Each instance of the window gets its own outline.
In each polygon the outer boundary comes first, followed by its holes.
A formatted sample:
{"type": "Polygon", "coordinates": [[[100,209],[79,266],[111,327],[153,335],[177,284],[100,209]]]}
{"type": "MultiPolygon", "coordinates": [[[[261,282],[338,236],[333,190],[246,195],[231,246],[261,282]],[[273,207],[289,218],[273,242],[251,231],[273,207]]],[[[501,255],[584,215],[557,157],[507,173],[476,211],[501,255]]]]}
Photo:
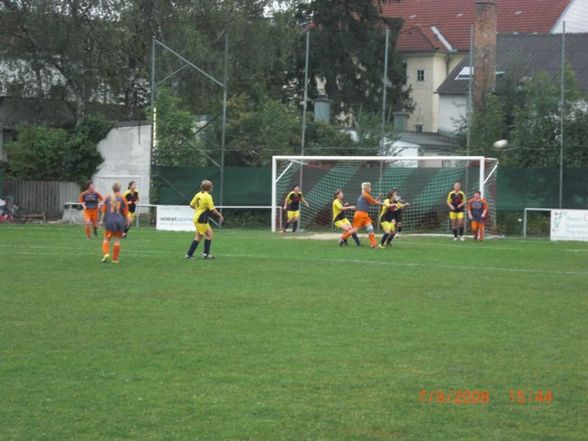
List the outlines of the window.
{"type": "Polygon", "coordinates": [[[417,81],[421,82],[424,81],[425,81],[425,73],[424,69],[418,69],[417,72],[417,81]]]}
{"type": "Polygon", "coordinates": [[[406,62],[404,62],[403,65],[403,75],[404,73],[403,85],[405,85],[407,84],[408,72],[408,67],[406,62]]]}
{"type": "Polygon", "coordinates": [[[423,133],[423,124],[416,124],[415,127],[415,131],[418,133],[423,133]]]}

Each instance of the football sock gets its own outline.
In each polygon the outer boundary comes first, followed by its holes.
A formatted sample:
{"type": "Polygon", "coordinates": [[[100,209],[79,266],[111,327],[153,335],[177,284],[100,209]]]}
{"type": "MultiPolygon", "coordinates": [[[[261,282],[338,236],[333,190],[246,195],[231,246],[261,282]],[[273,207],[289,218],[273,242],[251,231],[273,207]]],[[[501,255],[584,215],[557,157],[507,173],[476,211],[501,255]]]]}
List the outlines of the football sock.
{"type": "Polygon", "coordinates": [[[290,224],[289,222],[286,222],[284,227],[283,228],[284,231],[287,231],[290,224]]]}
{"type": "Polygon", "coordinates": [[[109,254],[109,245],[108,241],[104,240],[102,246],[102,250],[104,255],[109,254]]]}
{"type": "Polygon", "coordinates": [[[96,226],[93,227],[94,236],[96,237],[97,235],[97,230],[98,230],[96,226]]]}
{"type": "Polygon", "coordinates": [[[373,233],[369,233],[369,235],[368,235],[370,243],[372,247],[377,247],[377,242],[375,238],[375,234],[372,232],[373,233]]]}
{"type": "Polygon", "coordinates": [[[291,231],[295,232],[296,232],[296,231],[298,227],[298,221],[294,221],[293,224],[293,230],[291,231]]]}
{"type": "Polygon", "coordinates": [[[351,235],[352,234],[348,231],[347,231],[343,233],[341,237],[341,240],[346,241],[351,235]]]}
{"type": "Polygon", "coordinates": [[[198,246],[199,242],[195,240],[193,240],[189,249],[187,253],[188,256],[192,257],[195,251],[198,246]]]}
{"type": "Polygon", "coordinates": [[[452,230],[454,237],[456,237],[457,239],[458,234],[458,230],[454,228],[453,230],[452,228],[452,230]]]}
{"type": "Polygon", "coordinates": [[[402,226],[398,226],[396,229],[399,234],[402,230],[402,226]]]}
{"type": "Polygon", "coordinates": [[[207,257],[210,254],[211,240],[205,239],[204,246],[204,253],[207,257]]]}
{"type": "Polygon", "coordinates": [[[387,244],[390,244],[394,238],[395,236],[395,234],[390,234],[387,240],[387,244]]]}
{"type": "Polygon", "coordinates": [[[385,245],[386,244],[388,239],[390,235],[389,233],[386,233],[382,236],[381,241],[381,245],[385,245]]]}
{"type": "Polygon", "coordinates": [[[484,238],[485,225],[480,225],[478,232],[478,238],[481,242],[484,238]]]}
{"type": "Polygon", "coordinates": [[[87,237],[90,238],[91,236],[91,229],[89,225],[86,225],[85,228],[85,232],[87,237]]]}
{"type": "Polygon", "coordinates": [[[463,236],[464,232],[464,227],[462,226],[463,227],[459,227],[459,236],[463,236]]]}
{"type": "Polygon", "coordinates": [[[357,245],[359,246],[360,245],[360,241],[359,238],[355,232],[354,234],[353,232],[352,237],[354,240],[356,244],[357,245]]]}
{"type": "Polygon", "coordinates": [[[119,242],[115,242],[114,246],[113,255],[113,261],[118,261],[120,253],[120,244],[119,242]]]}

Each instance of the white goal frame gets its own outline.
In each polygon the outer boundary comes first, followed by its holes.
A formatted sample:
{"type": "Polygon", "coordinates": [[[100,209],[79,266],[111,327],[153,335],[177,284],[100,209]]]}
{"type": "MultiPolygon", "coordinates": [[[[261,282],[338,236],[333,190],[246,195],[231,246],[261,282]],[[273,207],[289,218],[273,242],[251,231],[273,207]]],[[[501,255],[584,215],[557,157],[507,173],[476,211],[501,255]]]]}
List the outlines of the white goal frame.
{"type": "Polygon", "coordinates": [[[479,173],[478,180],[479,188],[483,198],[485,194],[485,185],[488,180],[497,170],[499,163],[498,159],[490,157],[480,156],[311,156],[307,155],[301,156],[277,155],[272,157],[272,186],[271,190],[272,194],[271,211],[271,232],[277,232],[277,215],[278,211],[277,200],[277,185],[285,171],[278,177],[278,161],[298,161],[298,162],[311,161],[376,161],[384,163],[391,161],[415,161],[420,162],[429,160],[432,161],[462,161],[479,162],[479,173]],[[495,165],[486,178],[485,161],[490,160],[495,161],[495,165]]]}

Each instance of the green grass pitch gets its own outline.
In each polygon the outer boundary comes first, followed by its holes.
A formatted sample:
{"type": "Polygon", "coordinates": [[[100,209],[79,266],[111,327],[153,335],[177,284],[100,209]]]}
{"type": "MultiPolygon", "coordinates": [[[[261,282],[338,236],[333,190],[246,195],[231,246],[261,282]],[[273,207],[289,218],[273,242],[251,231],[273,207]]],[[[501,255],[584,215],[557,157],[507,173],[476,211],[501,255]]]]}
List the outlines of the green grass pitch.
{"type": "Polygon", "coordinates": [[[120,265],[100,264],[100,239],[86,240],[81,226],[7,226],[0,227],[0,273],[0,441],[215,440],[407,440],[467,440],[542,441],[587,440],[588,426],[588,244],[511,240],[456,243],[446,238],[402,237],[391,249],[339,248],[335,241],[297,240],[263,231],[217,230],[213,246],[214,261],[183,261],[192,234],[134,229],[123,245],[120,265]],[[488,402],[480,403],[475,391],[487,391],[488,402]]]}

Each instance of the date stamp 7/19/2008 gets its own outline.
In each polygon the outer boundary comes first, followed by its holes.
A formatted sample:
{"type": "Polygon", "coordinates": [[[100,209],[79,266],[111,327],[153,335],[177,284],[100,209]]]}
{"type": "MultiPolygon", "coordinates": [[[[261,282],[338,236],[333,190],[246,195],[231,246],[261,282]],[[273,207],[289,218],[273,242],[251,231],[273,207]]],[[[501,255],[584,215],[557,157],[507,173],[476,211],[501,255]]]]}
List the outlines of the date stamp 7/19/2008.
{"type": "Polygon", "coordinates": [[[554,399],[554,395],[552,389],[534,388],[515,388],[511,387],[505,392],[494,393],[487,389],[420,389],[418,396],[419,402],[423,404],[475,405],[487,405],[493,402],[508,402],[521,405],[538,404],[549,405],[553,403],[554,399]]]}

